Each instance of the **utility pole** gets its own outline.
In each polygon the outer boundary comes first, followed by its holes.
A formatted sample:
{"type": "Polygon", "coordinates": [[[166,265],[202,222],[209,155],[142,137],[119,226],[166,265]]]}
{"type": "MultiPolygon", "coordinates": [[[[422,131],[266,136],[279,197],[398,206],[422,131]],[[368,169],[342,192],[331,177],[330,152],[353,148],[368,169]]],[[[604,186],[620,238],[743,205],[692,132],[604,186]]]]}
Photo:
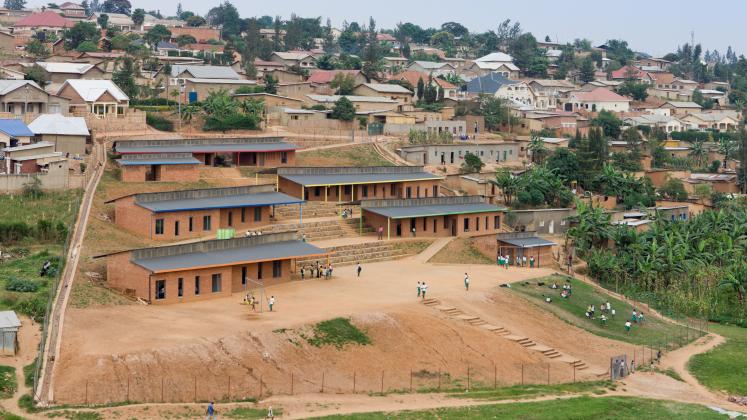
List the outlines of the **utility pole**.
{"type": "Polygon", "coordinates": [[[178,99],[178,132],[181,132],[182,126],[182,121],[181,108],[182,98],[185,88],[185,83],[183,79],[177,79],[179,80],[178,85],[179,94],[178,99]]]}

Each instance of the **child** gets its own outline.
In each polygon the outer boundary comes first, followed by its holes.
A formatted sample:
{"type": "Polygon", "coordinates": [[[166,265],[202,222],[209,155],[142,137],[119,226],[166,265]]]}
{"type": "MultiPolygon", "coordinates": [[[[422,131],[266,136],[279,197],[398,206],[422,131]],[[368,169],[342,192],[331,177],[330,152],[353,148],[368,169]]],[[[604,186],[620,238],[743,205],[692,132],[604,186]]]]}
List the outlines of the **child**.
{"type": "Polygon", "coordinates": [[[625,326],[625,330],[627,334],[629,334],[631,330],[631,327],[632,325],[630,321],[626,321],[625,326]]]}
{"type": "Polygon", "coordinates": [[[466,291],[469,291],[470,279],[466,272],[465,274],[464,283],[464,284],[466,291]]]}
{"type": "Polygon", "coordinates": [[[418,281],[417,284],[417,297],[421,297],[421,282],[418,281]]]}

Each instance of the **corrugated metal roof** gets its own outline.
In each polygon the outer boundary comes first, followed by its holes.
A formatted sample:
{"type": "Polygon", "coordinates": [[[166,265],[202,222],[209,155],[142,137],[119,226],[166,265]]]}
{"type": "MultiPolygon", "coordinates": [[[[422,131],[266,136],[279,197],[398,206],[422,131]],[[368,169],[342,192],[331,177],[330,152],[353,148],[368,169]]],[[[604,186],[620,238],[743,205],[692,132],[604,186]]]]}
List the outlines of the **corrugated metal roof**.
{"type": "Polygon", "coordinates": [[[185,71],[191,74],[194,78],[205,79],[232,79],[237,80],[241,78],[232,67],[227,66],[195,65],[172,65],[171,77],[176,77],[185,71]]]}
{"type": "Polygon", "coordinates": [[[138,205],[157,213],[166,212],[227,208],[268,206],[273,205],[298,204],[304,201],[280,192],[266,192],[268,193],[243,194],[221,197],[212,197],[185,199],[169,200],[150,202],[137,202],[138,205]]]}
{"type": "Polygon", "coordinates": [[[16,329],[20,327],[21,323],[19,319],[14,311],[0,311],[0,329],[16,329]]]}
{"type": "Polygon", "coordinates": [[[43,91],[39,85],[35,82],[30,80],[15,80],[5,79],[0,81],[0,95],[4,95],[26,85],[29,85],[39,90],[43,91]]]}
{"type": "Polygon", "coordinates": [[[65,83],[73,88],[85,102],[94,102],[100,98],[104,93],[108,92],[118,101],[128,101],[129,97],[114,83],[110,80],[102,79],[68,79],[65,83]]]}
{"type": "Polygon", "coordinates": [[[36,134],[72,135],[79,136],[88,136],[89,132],[84,117],[67,117],[60,114],[42,114],[29,124],[29,129],[36,134]]]}
{"type": "Polygon", "coordinates": [[[523,248],[529,248],[545,246],[551,246],[556,245],[556,243],[539,237],[531,237],[527,238],[505,239],[498,239],[502,242],[515,246],[523,248]]]}
{"type": "Polygon", "coordinates": [[[12,137],[30,137],[35,134],[20,120],[16,119],[0,119],[0,131],[12,137]]]}
{"type": "Polygon", "coordinates": [[[262,152],[289,151],[299,149],[296,145],[284,142],[266,143],[224,143],[204,144],[181,144],[167,145],[145,146],[134,146],[128,147],[124,141],[117,144],[116,151],[122,154],[157,153],[211,153],[250,152],[262,152]]]}
{"type": "Polygon", "coordinates": [[[506,209],[494,205],[483,203],[473,203],[469,204],[447,204],[397,207],[367,208],[365,210],[390,218],[395,219],[438,216],[446,215],[480,213],[502,211],[506,209]]]}
{"type": "Polygon", "coordinates": [[[192,156],[185,154],[144,154],[140,155],[132,155],[130,156],[126,155],[116,161],[121,165],[126,166],[151,165],[168,165],[191,164],[200,164],[201,162],[192,156]]]}
{"type": "Polygon", "coordinates": [[[300,185],[309,186],[342,185],[373,183],[395,182],[400,181],[433,180],[443,179],[442,177],[423,171],[424,172],[406,173],[390,173],[346,174],[297,175],[280,175],[280,176],[300,185]]]}
{"type": "Polygon", "coordinates": [[[152,272],[174,271],[200,267],[209,267],[222,266],[259,261],[266,261],[325,254],[324,250],[302,241],[294,240],[227,249],[221,249],[212,251],[191,253],[144,259],[136,259],[132,262],[152,272]]]}

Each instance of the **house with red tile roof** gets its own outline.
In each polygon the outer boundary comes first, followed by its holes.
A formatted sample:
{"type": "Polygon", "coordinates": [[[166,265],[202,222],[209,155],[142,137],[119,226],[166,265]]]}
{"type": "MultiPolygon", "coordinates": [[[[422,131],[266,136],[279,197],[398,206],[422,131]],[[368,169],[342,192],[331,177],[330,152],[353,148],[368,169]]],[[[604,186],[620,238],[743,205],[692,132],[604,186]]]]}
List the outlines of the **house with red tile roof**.
{"type": "Polygon", "coordinates": [[[620,95],[608,89],[601,87],[588,91],[578,91],[570,93],[568,100],[564,104],[563,110],[568,111],[586,110],[592,112],[598,112],[604,110],[615,112],[625,112],[629,111],[631,99],[620,95]]]}
{"type": "Polygon", "coordinates": [[[332,88],[331,83],[334,78],[339,74],[353,79],[353,86],[357,86],[368,82],[360,70],[315,70],[306,81],[311,84],[311,89],[315,94],[324,95],[331,95],[336,94],[336,89],[332,88]]]}
{"type": "Polygon", "coordinates": [[[75,22],[62,16],[56,12],[48,10],[40,13],[34,13],[20,20],[14,24],[14,29],[19,32],[28,31],[44,31],[48,32],[59,33],[68,28],[74,26],[75,22]]]}
{"type": "Polygon", "coordinates": [[[220,30],[216,28],[204,27],[176,27],[170,28],[171,34],[171,42],[175,42],[178,37],[182,35],[188,35],[194,37],[198,43],[205,43],[212,40],[216,41],[220,41],[220,30]]]}
{"type": "Polygon", "coordinates": [[[611,79],[614,80],[622,80],[620,81],[631,79],[641,82],[646,83],[653,85],[656,83],[656,78],[651,74],[636,67],[628,65],[621,68],[617,70],[611,72],[611,79]]]}
{"type": "MultiPolygon", "coordinates": [[[[429,74],[411,70],[406,70],[391,76],[389,79],[392,80],[407,82],[412,86],[412,90],[417,96],[417,88],[418,82],[421,77],[426,85],[429,79],[429,74]]],[[[453,98],[457,96],[457,86],[456,86],[445,80],[434,76],[431,80],[436,86],[444,90],[444,98],[453,98]]]]}

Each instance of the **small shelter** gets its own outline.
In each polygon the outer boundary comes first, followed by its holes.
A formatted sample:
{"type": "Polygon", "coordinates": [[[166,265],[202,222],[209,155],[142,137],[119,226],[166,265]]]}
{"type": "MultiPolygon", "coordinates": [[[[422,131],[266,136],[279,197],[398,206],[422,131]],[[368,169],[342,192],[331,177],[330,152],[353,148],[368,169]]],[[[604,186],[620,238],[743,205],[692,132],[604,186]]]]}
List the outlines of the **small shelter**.
{"type": "Polygon", "coordinates": [[[2,334],[2,353],[6,355],[15,355],[18,350],[18,331],[21,326],[21,322],[14,311],[0,311],[0,334],[2,334]]]}

